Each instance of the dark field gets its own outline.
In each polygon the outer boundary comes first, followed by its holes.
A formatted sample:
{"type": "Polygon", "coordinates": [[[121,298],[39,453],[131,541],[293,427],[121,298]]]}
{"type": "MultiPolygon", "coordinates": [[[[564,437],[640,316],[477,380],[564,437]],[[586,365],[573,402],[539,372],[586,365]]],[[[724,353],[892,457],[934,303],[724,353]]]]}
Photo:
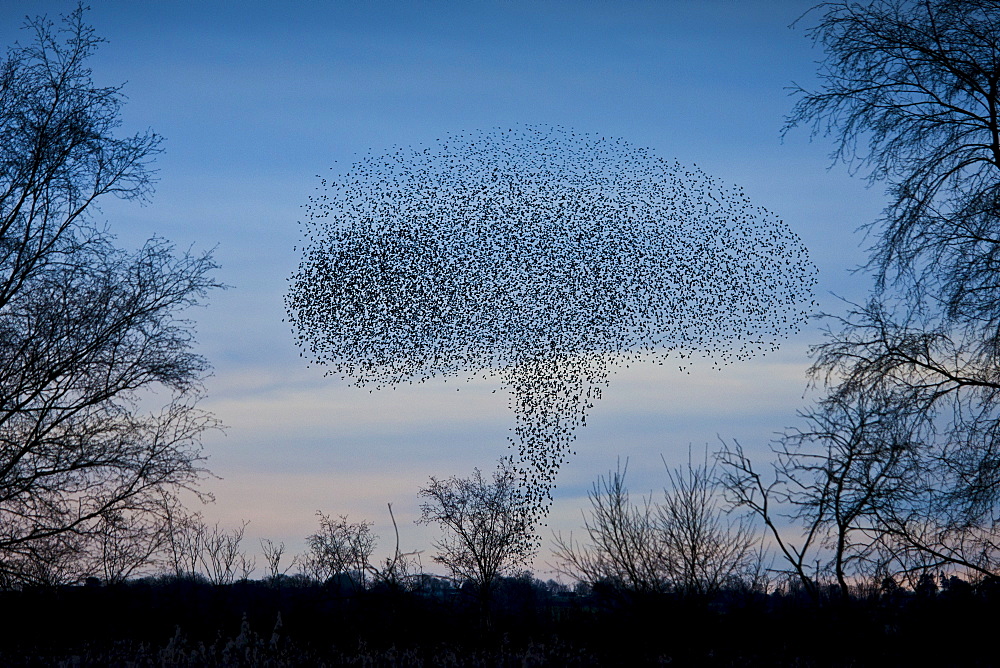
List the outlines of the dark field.
{"type": "Polygon", "coordinates": [[[863,600],[811,602],[806,598],[785,594],[724,593],[710,599],[694,599],[666,594],[639,596],[610,588],[578,593],[556,592],[542,582],[523,577],[503,580],[488,614],[482,613],[477,602],[462,591],[342,591],[329,584],[246,582],[220,586],[176,578],[141,580],[110,587],[97,585],[3,592],[0,596],[2,647],[0,664],[8,666],[338,666],[556,666],[637,665],[727,666],[996,665],[993,643],[1000,589],[954,582],[938,591],[904,592],[863,600]]]}

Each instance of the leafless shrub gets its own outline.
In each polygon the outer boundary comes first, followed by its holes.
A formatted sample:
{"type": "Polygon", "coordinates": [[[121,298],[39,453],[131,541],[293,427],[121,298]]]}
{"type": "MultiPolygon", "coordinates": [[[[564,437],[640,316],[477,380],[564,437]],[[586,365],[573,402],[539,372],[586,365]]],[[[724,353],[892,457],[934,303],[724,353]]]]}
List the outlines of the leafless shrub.
{"type": "Polygon", "coordinates": [[[591,505],[589,517],[584,514],[584,528],[590,543],[583,546],[573,540],[572,534],[567,541],[556,534],[554,554],[558,564],[556,569],[563,574],[589,583],[610,582],[634,591],[647,592],[659,592],[668,590],[666,558],[662,551],[656,525],[656,510],[650,499],[644,499],[642,505],[632,504],[625,483],[627,464],[599,478],[588,495],[591,505]]]}
{"type": "Polygon", "coordinates": [[[707,451],[704,462],[695,466],[690,458],[686,466],[667,470],[669,486],[664,492],[664,501],[658,505],[658,518],[657,529],[671,581],[684,592],[699,594],[715,592],[730,581],[743,579],[752,572],[758,578],[760,555],[758,549],[760,541],[748,515],[730,515],[721,507],[721,487],[717,477],[715,464],[709,465],[707,451]]]}
{"type": "Polygon", "coordinates": [[[205,541],[206,527],[201,513],[189,513],[181,506],[165,505],[164,509],[167,525],[167,534],[165,544],[165,560],[176,577],[198,577],[200,560],[205,541]]]}

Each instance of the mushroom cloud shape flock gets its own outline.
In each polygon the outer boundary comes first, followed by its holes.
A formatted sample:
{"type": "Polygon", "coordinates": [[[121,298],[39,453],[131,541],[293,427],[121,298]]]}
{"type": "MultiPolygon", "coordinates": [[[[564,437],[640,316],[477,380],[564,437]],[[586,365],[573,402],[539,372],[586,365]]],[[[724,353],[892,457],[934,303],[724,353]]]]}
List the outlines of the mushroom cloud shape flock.
{"type": "Polygon", "coordinates": [[[781,340],[798,331],[812,308],[816,269],[799,237],[773,213],[753,205],[740,189],[726,189],[697,168],[669,162],[623,140],[581,133],[559,126],[520,126],[445,136],[432,145],[367,154],[339,177],[324,180],[306,207],[301,265],[291,278],[285,306],[304,356],[357,385],[380,387],[443,376],[494,377],[508,390],[516,424],[513,431],[528,502],[536,516],[544,515],[557,470],[570,451],[576,430],[617,364],[675,359],[682,370],[695,355],[709,358],[716,367],[776,349],[781,340]]]}

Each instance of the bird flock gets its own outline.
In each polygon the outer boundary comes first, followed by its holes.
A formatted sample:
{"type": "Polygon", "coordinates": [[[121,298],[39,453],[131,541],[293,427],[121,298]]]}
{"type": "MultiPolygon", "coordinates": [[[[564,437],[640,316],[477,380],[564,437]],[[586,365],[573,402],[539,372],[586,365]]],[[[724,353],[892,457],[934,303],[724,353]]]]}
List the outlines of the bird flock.
{"type": "Polygon", "coordinates": [[[570,128],[526,125],[444,136],[431,145],[368,153],[338,177],[323,180],[305,207],[301,263],[290,279],[285,306],[303,356],[353,384],[377,388],[450,376],[495,378],[508,391],[515,422],[511,438],[524,484],[525,500],[537,520],[547,512],[557,472],[572,450],[575,433],[616,367],[644,361],[676,364],[682,372],[698,356],[720,366],[772,350],[801,327],[812,308],[816,269],[799,237],[773,213],[753,205],[741,190],[723,187],[699,169],[668,161],[620,139],[576,132],[570,128]]]}

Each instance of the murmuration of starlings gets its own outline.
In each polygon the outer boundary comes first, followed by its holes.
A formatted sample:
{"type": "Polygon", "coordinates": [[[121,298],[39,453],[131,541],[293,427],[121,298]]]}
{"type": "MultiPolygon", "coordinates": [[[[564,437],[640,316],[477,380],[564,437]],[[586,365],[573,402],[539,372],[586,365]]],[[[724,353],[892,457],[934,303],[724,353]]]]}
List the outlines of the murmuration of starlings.
{"type": "Polygon", "coordinates": [[[527,125],[443,136],[430,145],[370,152],[338,176],[324,179],[305,207],[301,264],[289,280],[286,309],[304,358],[357,385],[377,388],[447,376],[495,378],[508,391],[515,420],[511,441],[523,477],[525,503],[537,521],[546,514],[558,470],[570,454],[576,433],[615,368],[642,361],[675,362],[683,372],[699,356],[717,367],[772,350],[800,328],[813,308],[816,270],[800,238],[773,213],[752,204],[740,188],[725,188],[698,168],[669,161],[621,139],[582,133],[560,126],[527,125]]]}

